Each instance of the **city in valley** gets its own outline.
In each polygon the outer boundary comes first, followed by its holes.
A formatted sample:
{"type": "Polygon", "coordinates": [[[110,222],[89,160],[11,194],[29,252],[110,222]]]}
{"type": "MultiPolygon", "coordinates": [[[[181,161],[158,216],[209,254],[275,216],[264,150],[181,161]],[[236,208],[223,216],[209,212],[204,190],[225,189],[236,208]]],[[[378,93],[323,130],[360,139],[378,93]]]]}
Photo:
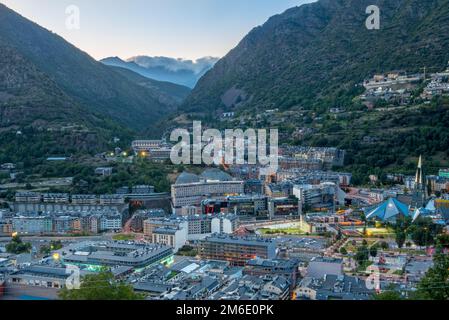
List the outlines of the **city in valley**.
{"type": "MultiPolygon", "coordinates": [[[[370,175],[371,186],[361,187],[353,186],[351,173],[338,171],[345,161],[345,151],[334,148],[311,148],[286,146],[280,148],[279,168],[276,174],[261,176],[259,165],[237,165],[195,168],[196,173],[184,171],[175,174],[169,192],[160,192],[150,185],[123,186],[108,194],[80,194],[47,192],[49,188],[30,186],[43,191],[16,190],[12,200],[4,200],[1,215],[0,255],[3,297],[7,299],[37,298],[44,299],[60,299],[68,286],[74,286],[85,277],[108,272],[114,280],[128,284],[138,296],[146,299],[191,300],[204,299],[215,300],[294,299],[327,300],[331,299],[362,300],[374,299],[377,295],[394,293],[403,299],[419,293],[420,283],[434,263],[440,241],[447,241],[447,222],[449,218],[449,170],[440,170],[438,176],[425,174],[425,155],[416,162],[416,175],[391,174],[387,176],[388,186],[376,187],[379,177],[370,175]]],[[[110,167],[99,167],[89,174],[105,177],[112,176],[118,163],[144,162],[162,166],[169,155],[170,145],[161,140],[139,140],[133,142],[130,154],[119,151],[102,155],[110,167]]],[[[3,171],[15,172],[14,164],[3,164],[3,171]]]]}
{"type": "Polygon", "coordinates": [[[449,300],[449,31],[449,0],[315,0],[223,1],[213,0],[130,1],[126,7],[116,1],[75,1],[68,7],[58,2],[2,0],[0,4],[0,300],[146,300],[148,305],[177,304],[177,315],[280,315],[287,300],[449,300]],[[221,308],[208,306],[217,300],[221,308]]]}

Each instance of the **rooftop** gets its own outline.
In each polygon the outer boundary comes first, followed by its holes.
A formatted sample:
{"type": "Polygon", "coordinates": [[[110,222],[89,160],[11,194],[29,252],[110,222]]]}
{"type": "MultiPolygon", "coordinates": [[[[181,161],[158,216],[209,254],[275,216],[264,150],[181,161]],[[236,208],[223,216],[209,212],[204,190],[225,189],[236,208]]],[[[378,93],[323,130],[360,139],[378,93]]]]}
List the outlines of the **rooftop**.
{"type": "Polygon", "coordinates": [[[238,237],[220,234],[215,234],[211,236],[206,238],[205,241],[212,242],[227,244],[233,243],[232,244],[244,245],[255,246],[253,245],[264,246],[269,246],[275,243],[272,239],[268,239],[256,237],[238,237]]]}

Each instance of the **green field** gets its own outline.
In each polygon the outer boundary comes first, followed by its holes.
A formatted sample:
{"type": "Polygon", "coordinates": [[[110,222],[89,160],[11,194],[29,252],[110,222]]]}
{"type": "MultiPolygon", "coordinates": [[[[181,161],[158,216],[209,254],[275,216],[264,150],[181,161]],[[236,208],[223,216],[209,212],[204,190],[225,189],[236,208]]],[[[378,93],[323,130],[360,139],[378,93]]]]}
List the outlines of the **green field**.
{"type": "Polygon", "coordinates": [[[257,230],[263,235],[302,235],[307,234],[299,228],[288,228],[276,229],[265,228],[257,230]]]}
{"type": "MultiPolygon", "coordinates": [[[[367,228],[366,231],[367,236],[369,237],[388,236],[392,236],[394,235],[394,231],[390,229],[386,228],[367,228]]],[[[363,228],[358,228],[357,231],[361,233],[363,233],[363,228]]]]}
{"type": "Polygon", "coordinates": [[[261,228],[257,230],[263,235],[304,235],[308,233],[309,229],[308,225],[307,224],[301,225],[301,223],[297,222],[296,223],[292,223],[284,224],[273,225],[270,229],[270,227],[261,228]]]}
{"type": "MultiPolygon", "coordinates": [[[[352,252],[354,253],[358,250],[356,249],[362,245],[362,241],[358,240],[357,240],[355,245],[352,244],[352,241],[349,241],[344,247],[348,252],[352,252]]],[[[374,240],[366,239],[367,243],[367,246],[370,247],[378,241],[374,240]]]]}
{"type": "Polygon", "coordinates": [[[120,241],[128,241],[136,239],[134,235],[123,234],[113,235],[113,240],[120,241]]]}

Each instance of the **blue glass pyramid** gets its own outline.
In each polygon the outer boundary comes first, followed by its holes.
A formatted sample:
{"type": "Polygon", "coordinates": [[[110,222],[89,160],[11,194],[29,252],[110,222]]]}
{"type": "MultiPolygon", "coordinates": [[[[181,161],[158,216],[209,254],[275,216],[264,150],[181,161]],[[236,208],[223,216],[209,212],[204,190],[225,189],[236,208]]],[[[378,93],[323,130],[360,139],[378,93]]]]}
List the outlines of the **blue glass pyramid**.
{"type": "Polygon", "coordinates": [[[402,203],[395,198],[391,198],[389,199],[373,209],[370,210],[366,216],[367,219],[377,219],[386,222],[391,221],[395,221],[398,216],[406,217],[410,216],[409,209],[407,205],[402,203]]]}

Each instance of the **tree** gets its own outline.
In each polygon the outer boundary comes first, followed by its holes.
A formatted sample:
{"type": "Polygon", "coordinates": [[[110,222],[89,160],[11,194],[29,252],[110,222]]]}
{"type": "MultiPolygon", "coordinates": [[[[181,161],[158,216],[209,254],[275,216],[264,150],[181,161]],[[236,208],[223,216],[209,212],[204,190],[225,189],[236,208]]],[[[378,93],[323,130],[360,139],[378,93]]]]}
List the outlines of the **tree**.
{"type": "Polygon", "coordinates": [[[54,241],[55,240],[51,241],[49,245],[44,245],[40,247],[40,253],[46,255],[50,254],[53,251],[61,249],[63,246],[61,241],[60,240],[54,241]]]}
{"type": "Polygon", "coordinates": [[[374,245],[370,247],[369,252],[371,257],[376,257],[378,253],[378,249],[376,245],[374,245]]]}
{"type": "Polygon", "coordinates": [[[449,249],[449,234],[439,234],[437,238],[437,243],[444,249],[449,249]]]}
{"type": "Polygon", "coordinates": [[[400,292],[396,291],[387,291],[377,294],[376,293],[373,297],[374,300],[403,300],[403,299],[400,292]]]}
{"type": "Polygon", "coordinates": [[[363,234],[365,237],[367,233],[367,220],[366,216],[364,212],[362,212],[360,216],[361,221],[364,223],[363,234]]]}
{"type": "Polygon", "coordinates": [[[386,241],[382,241],[380,244],[380,247],[384,250],[388,250],[389,248],[389,246],[387,242],[386,241]]]}
{"type": "Polygon", "coordinates": [[[50,244],[50,249],[53,250],[58,250],[62,248],[63,246],[62,242],[60,241],[62,240],[57,240],[55,241],[51,241],[50,244]]]}
{"type": "Polygon", "coordinates": [[[337,241],[341,240],[343,236],[341,231],[339,228],[337,235],[336,234],[336,239],[337,241]]]}
{"type": "Polygon", "coordinates": [[[449,300],[449,255],[444,252],[443,246],[439,243],[436,249],[433,259],[434,265],[430,268],[426,274],[421,280],[418,285],[418,289],[416,293],[417,298],[421,299],[442,300],[449,300]]]}
{"type": "Polygon", "coordinates": [[[395,239],[397,244],[399,248],[403,247],[406,241],[408,233],[408,228],[410,227],[412,220],[408,217],[401,217],[396,220],[395,226],[394,224],[395,235],[395,239]]]}
{"type": "Polygon", "coordinates": [[[11,242],[6,245],[6,251],[9,253],[18,254],[31,252],[32,247],[31,243],[24,243],[20,237],[18,236],[14,236],[11,241],[11,242]]]}
{"type": "Polygon", "coordinates": [[[406,240],[407,235],[406,234],[404,231],[396,231],[395,238],[397,244],[399,248],[402,248],[406,240]]]}
{"type": "Polygon", "coordinates": [[[39,252],[44,255],[49,255],[51,252],[50,246],[44,245],[42,247],[41,245],[39,252]]]}
{"type": "Polygon", "coordinates": [[[359,265],[363,265],[369,258],[369,251],[367,247],[366,246],[362,246],[357,248],[357,253],[356,251],[355,259],[359,265]]]}
{"type": "Polygon", "coordinates": [[[442,231],[442,227],[436,224],[429,218],[418,218],[415,222],[410,228],[410,234],[412,239],[416,245],[421,246],[428,246],[434,244],[436,238],[442,231]]]}
{"type": "Polygon", "coordinates": [[[119,282],[115,280],[113,274],[109,271],[103,271],[99,273],[91,275],[87,275],[83,278],[79,289],[70,290],[66,288],[61,289],[59,293],[59,297],[64,300],[142,300],[144,296],[135,293],[131,285],[119,282]]]}
{"type": "Polygon", "coordinates": [[[343,246],[340,250],[340,253],[343,255],[347,255],[347,253],[348,253],[346,248],[344,247],[343,246]]]}

